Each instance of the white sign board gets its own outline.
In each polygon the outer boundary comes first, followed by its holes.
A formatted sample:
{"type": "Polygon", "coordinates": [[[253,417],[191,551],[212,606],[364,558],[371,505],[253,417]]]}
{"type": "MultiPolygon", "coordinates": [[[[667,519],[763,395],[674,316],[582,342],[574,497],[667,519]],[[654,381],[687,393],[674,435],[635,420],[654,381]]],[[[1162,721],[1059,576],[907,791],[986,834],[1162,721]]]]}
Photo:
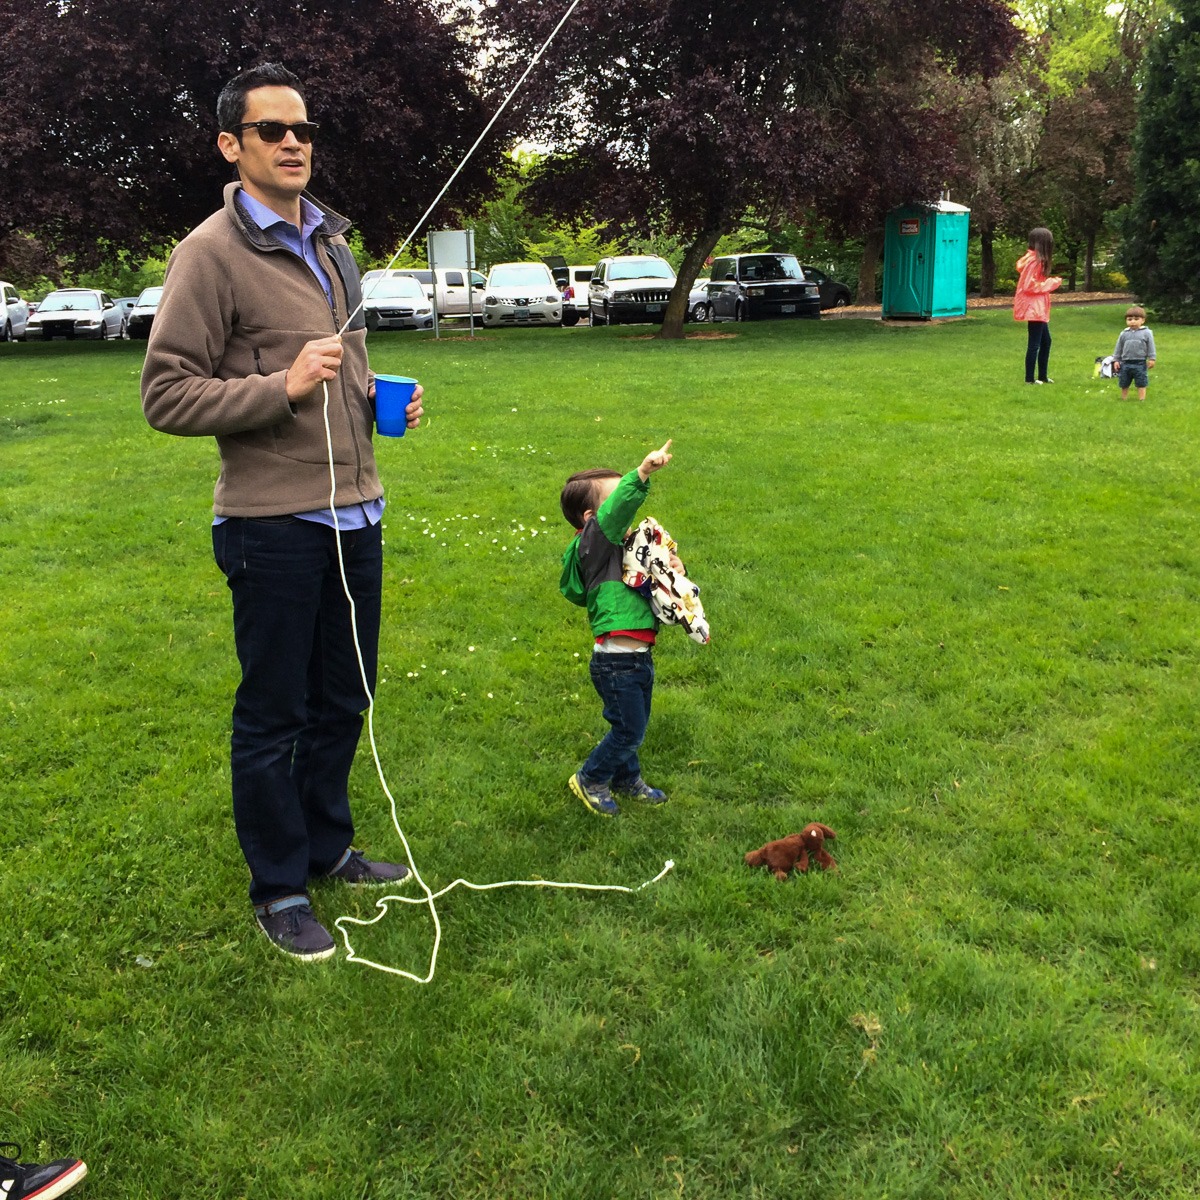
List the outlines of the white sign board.
{"type": "Polygon", "coordinates": [[[475,266],[474,249],[474,230],[443,230],[428,233],[428,258],[431,268],[453,268],[469,270],[475,266]]]}

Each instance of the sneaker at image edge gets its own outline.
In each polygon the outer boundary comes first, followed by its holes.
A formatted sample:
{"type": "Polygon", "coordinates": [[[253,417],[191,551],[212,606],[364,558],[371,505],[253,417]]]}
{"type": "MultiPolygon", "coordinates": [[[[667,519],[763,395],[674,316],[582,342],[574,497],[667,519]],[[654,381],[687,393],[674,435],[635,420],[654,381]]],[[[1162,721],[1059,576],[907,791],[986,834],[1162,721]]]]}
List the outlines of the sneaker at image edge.
{"type": "Polygon", "coordinates": [[[310,906],[301,904],[273,913],[256,911],[255,915],[258,926],[268,938],[279,950],[300,961],[319,961],[332,956],[336,948],[334,940],[328,932],[316,919],[310,906]]]}
{"type": "MultiPolygon", "coordinates": [[[[22,1164],[11,1158],[0,1155],[0,1196],[8,1200],[53,1200],[69,1191],[87,1175],[87,1166],[80,1160],[66,1157],[44,1165],[28,1163],[22,1164]]],[[[20,1155],[20,1146],[0,1143],[0,1149],[12,1149],[16,1155],[20,1155]]]]}
{"type": "Polygon", "coordinates": [[[406,865],[370,861],[359,851],[351,850],[348,859],[339,868],[329,873],[328,878],[356,887],[375,887],[401,883],[407,880],[411,873],[406,865]]]}
{"type": "Polygon", "coordinates": [[[646,804],[656,805],[664,803],[669,799],[663,790],[650,786],[640,775],[633,783],[626,787],[613,788],[620,795],[630,797],[646,804]]]}
{"type": "Polygon", "coordinates": [[[572,775],[568,781],[570,789],[584,804],[594,814],[607,817],[616,817],[619,813],[619,809],[612,797],[608,787],[604,784],[592,785],[584,784],[577,773],[572,775]]]}

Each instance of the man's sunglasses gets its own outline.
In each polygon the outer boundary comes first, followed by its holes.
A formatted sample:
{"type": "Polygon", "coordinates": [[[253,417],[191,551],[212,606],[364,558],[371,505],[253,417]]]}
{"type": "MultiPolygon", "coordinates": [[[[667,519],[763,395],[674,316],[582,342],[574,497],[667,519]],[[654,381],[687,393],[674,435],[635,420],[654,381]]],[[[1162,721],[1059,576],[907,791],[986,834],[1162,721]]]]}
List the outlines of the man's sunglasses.
{"type": "Polygon", "coordinates": [[[275,144],[282,142],[288,131],[292,132],[300,144],[311,144],[319,127],[318,123],[308,121],[291,123],[269,120],[241,123],[232,127],[231,132],[238,134],[244,129],[255,128],[264,143],[275,144]]]}

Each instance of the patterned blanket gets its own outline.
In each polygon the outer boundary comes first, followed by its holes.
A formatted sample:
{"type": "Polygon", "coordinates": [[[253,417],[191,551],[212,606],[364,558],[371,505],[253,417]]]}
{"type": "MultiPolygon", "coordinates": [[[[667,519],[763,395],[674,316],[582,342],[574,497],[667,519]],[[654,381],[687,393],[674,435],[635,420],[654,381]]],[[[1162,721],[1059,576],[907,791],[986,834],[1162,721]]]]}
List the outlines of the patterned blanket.
{"type": "Polygon", "coordinates": [[[682,573],[671,568],[670,558],[677,550],[677,544],[656,520],[646,517],[624,539],[623,582],[647,595],[657,619],[664,623],[681,625],[691,639],[701,644],[707,644],[710,639],[709,627],[699,596],[699,588],[682,573]]]}

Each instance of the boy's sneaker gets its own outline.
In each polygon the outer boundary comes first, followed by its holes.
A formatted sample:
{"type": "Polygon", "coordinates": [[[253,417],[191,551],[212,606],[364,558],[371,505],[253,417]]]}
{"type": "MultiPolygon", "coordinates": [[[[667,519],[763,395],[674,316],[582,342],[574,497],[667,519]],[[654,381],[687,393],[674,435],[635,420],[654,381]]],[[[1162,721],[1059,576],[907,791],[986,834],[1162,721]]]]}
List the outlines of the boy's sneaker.
{"type": "MultiPolygon", "coordinates": [[[[0,1196],[8,1200],[49,1200],[64,1195],[87,1175],[87,1167],[80,1159],[64,1158],[45,1165],[19,1163],[15,1159],[0,1155],[0,1196]]],[[[19,1145],[0,1142],[0,1149],[13,1151],[16,1156],[21,1153],[19,1145]]]]}
{"type": "Polygon", "coordinates": [[[577,773],[571,776],[568,783],[571,790],[592,813],[607,817],[613,817],[619,815],[619,809],[612,797],[607,784],[585,784],[577,773]]]}
{"type": "Polygon", "coordinates": [[[348,858],[340,867],[329,873],[330,878],[355,887],[376,887],[402,883],[410,876],[410,869],[406,865],[370,861],[359,851],[351,850],[348,858]]]}
{"type": "Polygon", "coordinates": [[[665,792],[647,784],[640,775],[631,784],[613,789],[621,795],[630,797],[647,804],[657,805],[666,802],[668,798],[665,792]]]}
{"type": "Polygon", "coordinates": [[[255,909],[256,920],[261,930],[278,949],[296,959],[305,962],[322,960],[334,955],[336,947],[334,940],[325,928],[317,921],[309,904],[301,903],[271,912],[271,905],[255,909]]]}

